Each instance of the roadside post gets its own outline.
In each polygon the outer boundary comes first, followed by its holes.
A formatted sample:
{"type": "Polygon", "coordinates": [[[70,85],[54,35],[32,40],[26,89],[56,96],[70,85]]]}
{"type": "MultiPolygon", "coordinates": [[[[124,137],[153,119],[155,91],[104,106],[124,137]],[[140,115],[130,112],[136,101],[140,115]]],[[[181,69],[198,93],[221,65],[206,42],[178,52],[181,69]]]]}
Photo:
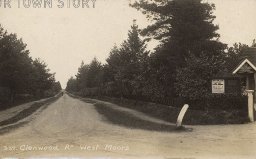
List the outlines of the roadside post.
{"type": "Polygon", "coordinates": [[[182,125],[182,121],[184,116],[186,112],[189,107],[188,103],[187,105],[186,103],[181,110],[177,119],[176,126],[178,128],[180,128],[182,125]]]}
{"type": "Polygon", "coordinates": [[[246,91],[248,98],[248,115],[250,122],[253,122],[254,120],[254,107],[253,96],[254,90],[246,90],[246,91]]]}

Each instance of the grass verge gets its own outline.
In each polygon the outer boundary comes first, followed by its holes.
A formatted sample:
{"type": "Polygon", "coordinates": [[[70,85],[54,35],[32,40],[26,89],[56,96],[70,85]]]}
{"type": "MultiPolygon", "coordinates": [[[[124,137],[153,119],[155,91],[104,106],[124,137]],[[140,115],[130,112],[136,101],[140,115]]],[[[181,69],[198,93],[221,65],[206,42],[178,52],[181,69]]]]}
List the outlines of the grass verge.
{"type": "Polygon", "coordinates": [[[61,95],[59,94],[46,100],[41,102],[36,102],[33,104],[28,108],[23,110],[13,117],[8,119],[1,122],[0,121],[0,126],[4,126],[9,125],[11,126],[8,126],[1,129],[0,130],[0,134],[3,134],[10,131],[11,130],[19,127],[28,122],[22,122],[17,124],[14,123],[16,123],[21,120],[31,115],[38,110],[43,107],[43,109],[42,110],[46,108],[52,103],[56,101],[61,95]],[[16,125],[11,125],[12,124],[14,124],[16,125]]]}
{"type": "Polygon", "coordinates": [[[122,126],[129,128],[136,129],[140,129],[154,131],[168,132],[181,131],[191,131],[191,129],[185,129],[187,128],[181,129],[175,127],[177,126],[172,125],[162,124],[156,123],[138,118],[134,116],[131,114],[114,109],[113,109],[102,103],[96,103],[95,106],[97,111],[104,116],[107,120],[113,124],[119,125],[122,126]]]}
{"type": "Polygon", "coordinates": [[[171,132],[175,132],[180,131],[184,132],[188,131],[192,131],[193,130],[188,128],[182,127],[182,129],[178,128],[174,125],[163,124],[157,123],[139,118],[125,111],[118,110],[113,108],[104,102],[93,100],[95,99],[85,98],[81,98],[81,97],[70,94],[68,94],[72,97],[77,98],[85,102],[94,104],[95,107],[98,113],[104,116],[106,120],[112,124],[113,124],[133,129],[139,129],[152,131],[171,132]]]}
{"type": "MultiPolygon", "coordinates": [[[[247,112],[239,110],[221,110],[217,109],[201,110],[196,110],[189,108],[183,120],[183,124],[188,125],[208,125],[229,124],[243,124],[248,122],[247,112]]],[[[148,115],[168,122],[175,123],[176,123],[177,118],[180,111],[182,107],[182,105],[179,107],[175,107],[159,104],[147,102],[133,100],[125,99],[114,98],[104,97],[99,97],[95,98],[97,99],[113,103],[119,106],[128,108],[136,110],[140,112],[142,112],[148,115]]]]}
{"type": "MultiPolygon", "coordinates": [[[[217,109],[201,110],[194,110],[190,108],[189,108],[183,120],[183,124],[188,125],[208,125],[231,124],[241,124],[248,123],[248,121],[247,112],[239,110],[233,109],[235,110],[221,110],[217,109]]],[[[182,107],[182,105],[179,107],[175,107],[159,104],[147,102],[133,100],[127,99],[114,98],[106,97],[94,97],[92,98],[113,103],[121,107],[129,108],[137,111],[142,112],[148,115],[168,122],[175,123],[176,123],[177,118],[180,111],[182,107]]]]}

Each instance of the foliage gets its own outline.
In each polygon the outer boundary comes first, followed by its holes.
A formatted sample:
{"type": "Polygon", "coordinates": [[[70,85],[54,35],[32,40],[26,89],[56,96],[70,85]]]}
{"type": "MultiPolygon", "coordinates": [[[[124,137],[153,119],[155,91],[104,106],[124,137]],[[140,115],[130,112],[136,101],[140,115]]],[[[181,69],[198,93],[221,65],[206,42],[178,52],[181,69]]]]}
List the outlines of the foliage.
{"type": "MultiPolygon", "coordinates": [[[[48,90],[55,86],[55,79],[54,74],[49,73],[49,71],[51,70],[47,69],[47,65],[42,61],[39,59],[35,59],[32,64],[32,73],[30,74],[31,84],[30,82],[30,87],[31,93],[35,95],[36,96],[43,96],[44,91],[48,90]]],[[[59,90],[57,92],[61,90],[59,88],[59,90]]]]}
{"type": "Polygon", "coordinates": [[[68,80],[66,90],[72,92],[79,92],[83,94],[86,94],[86,91],[91,88],[98,87],[99,87],[102,85],[103,67],[101,63],[100,63],[95,57],[89,65],[84,64],[84,62],[83,61],[78,69],[78,72],[75,79],[72,77],[68,80]]]}
{"type": "Polygon", "coordinates": [[[256,47],[256,40],[254,38],[252,45],[252,47],[256,47]]]}
{"type": "Polygon", "coordinates": [[[0,40],[0,73],[1,71],[0,78],[0,84],[2,87],[6,87],[10,89],[11,93],[11,98],[14,98],[13,97],[17,91],[25,90],[27,85],[29,75],[31,72],[32,60],[29,56],[29,51],[25,49],[26,45],[23,43],[21,39],[17,39],[17,36],[14,34],[9,34],[5,33],[0,40]]]}
{"type": "Polygon", "coordinates": [[[66,88],[66,91],[71,92],[77,92],[78,90],[77,79],[75,79],[72,77],[68,80],[66,88]]]}
{"type": "Polygon", "coordinates": [[[107,58],[107,63],[108,71],[112,73],[113,75],[112,79],[115,84],[116,85],[118,90],[121,90],[120,95],[123,96],[131,97],[132,96],[141,94],[140,90],[142,86],[143,78],[144,77],[142,77],[147,66],[148,58],[148,51],[146,51],[146,47],[145,42],[140,39],[139,34],[139,30],[134,20],[134,24],[131,27],[131,29],[128,34],[128,39],[124,41],[120,48],[114,47],[110,53],[110,55],[108,59],[107,58]]]}
{"type": "Polygon", "coordinates": [[[227,56],[229,58],[235,59],[239,57],[239,55],[243,52],[248,48],[249,48],[249,46],[245,44],[240,43],[236,43],[234,44],[233,45],[233,46],[228,48],[227,51],[226,57],[227,56]]]}
{"type": "MultiPolygon", "coordinates": [[[[212,99],[211,92],[211,79],[221,70],[225,68],[229,68],[228,63],[234,63],[239,57],[238,53],[245,47],[241,44],[227,49],[227,46],[219,41],[220,36],[217,32],[219,27],[213,23],[215,16],[213,15],[214,5],[201,0],[166,0],[162,1],[158,0],[139,0],[130,5],[137,9],[147,16],[154,23],[143,30],[138,29],[135,21],[128,33],[128,38],[119,46],[114,46],[110,52],[105,65],[101,65],[96,69],[95,74],[89,74],[91,68],[91,64],[88,65],[82,64],[75,79],[70,79],[67,89],[82,93],[84,95],[119,97],[140,100],[149,101],[176,106],[180,106],[189,100],[192,102],[201,100],[206,101],[212,99]],[[146,42],[150,39],[155,39],[161,41],[153,53],[146,52],[146,42]],[[88,79],[96,84],[89,86],[88,84],[88,79]],[[142,41],[140,35],[144,36],[142,41]]],[[[194,104],[198,108],[201,106],[194,104]]],[[[215,104],[210,104],[211,108],[215,104]]]]}
{"type": "Polygon", "coordinates": [[[148,61],[148,51],[146,51],[146,46],[144,41],[140,39],[139,34],[139,30],[134,20],[134,23],[131,27],[131,29],[128,33],[128,39],[123,42],[119,48],[116,46],[112,49],[108,58],[107,59],[107,64],[103,65],[94,58],[90,64],[86,65],[82,62],[75,79],[71,78],[69,81],[66,89],[70,91],[75,91],[77,88],[77,91],[84,95],[93,94],[106,94],[114,96],[122,97],[126,97],[141,96],[142,92],[144,73],[146,69],[148,61]]]}
{"type": "Polygon", "coordinates": [[[179,96],[190,100],[190,101],[203,99],[209,101],[213,96],[211,93],[211,81],[213,77],[217,75],[220,71],[224,72],[226,70],[230,72],[236,66],[240,59],[241,54],[248,46],[244,44],[239,43],[235,43],[233,46],[228,48],[226,53],[222,55],[209,57],[203,54],[198,57],[192,55],[186,59],[187,65],[178,70],[177,71],[175,86],[176,90],[179,94],[179,96]]]}
{"type": "Polygon", "coordinates": [[[145,0],[141,0],[130,5],[146,14],[149,19],[153,20],[154,23],[146,28],[142,31],[142,35],[157,39],[163,43],[158,48],[165,48],[172,54],[171,52],[176,52],[175,54],[182,57],[186,57],[186,55],[191,54],[199,55],[203,52],[207,55],[209,50],[215,49],[215,51],[209,53],[214,54],[218,54],[223,48],[223,44],[215,40],[219,39],[219,35],[216,31],[220,28],[212,23],[215,18],[213,11],[215,8],[214,4],[204,3],[200,0],[171,0],[173,1],[166,0],[162,1],[156,0],[149,1],[145,0]]]}
{"type": "MultiPolygon", "coordinates": [[[[33,60],[29,55],[29,50],[26,49],[26,44],[21,40],[23,39],[18,39],[16,34],[8,34],[0,25],[0,83],[0,87],[10,90],[9,97],[9,101],[14,102],[16,94],[31,94],[39,98],[44,96],[44,91],[51,89],[55,81],[54,74],[48,72],[51,71],[48,69],[46,64],[38,59],[33,60]]],[[[58,86],[58,92],[60,89],[58,86]]],[[[8,94],[4,95],[7,96],[8,94]]]]}
{"type": "MultiPolygon", "coordinates": [[[[149,74],[148,81],[146,81],[145,93],[152,92],[146,96],[148,96],[165,101],[166,98],[173,98],[177,95],[181,97],[190,97],[189,93],[184,94],[180,92],[181,90],[191,92],[192,89],[189,91],[185,89],[189,87],[189,81],[187,81],[183,78],[188,78],[192,82],[200,82],[199,79],[205,81],[209,80],[212,75],[216,73],[216,69],[201,74],[207,74],[207,76],[197,76],[196,72],[191,72],[188,68],[192,67],[189,59],[191,58],[196,62],[197,57],[201,62],[207,62],[206,59],[211,59],[214,61],[218,61],[219,57],[224,55],[225,45],[218,41],[219,35],[216,31],[217,31],[219,27],[213,23],[215,17],[212,12],[215,8],[214,4],[210,4],[202,1],[203,0],[174,0],[170,1],[166,0],[164,1],[154,0],[150,1],[144,0],[140,0],[130,5],[143,13],[143,14],[147,15],[148,19],[152,20],[153,24],[142,30],[142,35],[159,40],[162,43],[157,47],[155,52],[151,54],[150,61],[149,74]],[[187,71],[189,75],[182,76],[182,71],[187,71]],[[203,56],[205,60],[202,59],[203,56]]],[[[201,89],[205,92],[209,89],[209,85],[203,84],[201,89]]],[[[205,67],[203,71],[208,71],[206,66],[202,66],[205,67]]],[[[200,69],[200,64],[196,66],[200,69]]],[[[215,65],[214,68],[219,67],[215,65]]],[[[213,61],[212,64],[216,64],[213,61]]]]}
{"type": "Polygon", "coordinates": [[[86,83],[86,87],[89,88],[97,87],[101,86],[101,85],[103,81],[102,80],[102,65],[95,57],[89,65],[89,68],[87,74],[86,81],[85,79],[86,83]]]}
{"type": "Polygon", "coordinates": [[[187,63],[186,67],[180,68],[182,69],[177,70],[176,82],[175,83],[176,92],[178,92],[180,97],[182,97],[191,100],[208,99],[211,95],[211,82],[213,75],[216,75],[223,66],[224,61],[221,58],[213,57],[210,58],[204,55],[197,57],[193,55],[192,55],[186,59],[186,63],[187,63]]]}

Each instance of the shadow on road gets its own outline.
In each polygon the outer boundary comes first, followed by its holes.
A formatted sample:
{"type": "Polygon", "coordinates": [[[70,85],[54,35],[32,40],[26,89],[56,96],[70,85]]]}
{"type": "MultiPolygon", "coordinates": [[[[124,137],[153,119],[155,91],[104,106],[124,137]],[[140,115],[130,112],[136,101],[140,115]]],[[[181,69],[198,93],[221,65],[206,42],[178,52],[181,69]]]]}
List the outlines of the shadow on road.
{"type": "Polygon", "coordinates": [[[140,129],[153,131],[170,132],[188,132],[192,131],[192,129],[186,128],[181,129],[177,129],[175,125],[171,125],[163,124],[156,123],[138,118],[135,116],[126,112],[120,111],[107,106],[102,103],[96,103],[95,106],[97,111],[104,116],[107,120],[113,124],[114,124],[130,128],[135,129],[140,129]]]}
{"type": "Polygon", "coordinates": [[[94,105],[98,113],[105,117],[106,121],[112,124],[114,124],[125,127],[133,129],[139,129],[152,131],[167,132],[189,132],[193,131],[193,129],[184,127],[178,128],[174,125],[169,124],[162,124],[151,121],[145,120],[127,112],[112,108],[113,107],[109,106],[103,102],[99,102],[95,100],[88,98],[84,98],[68,93],[67,94],[68,96],[78,99],[87,103],[90,103],[94,105]]]}

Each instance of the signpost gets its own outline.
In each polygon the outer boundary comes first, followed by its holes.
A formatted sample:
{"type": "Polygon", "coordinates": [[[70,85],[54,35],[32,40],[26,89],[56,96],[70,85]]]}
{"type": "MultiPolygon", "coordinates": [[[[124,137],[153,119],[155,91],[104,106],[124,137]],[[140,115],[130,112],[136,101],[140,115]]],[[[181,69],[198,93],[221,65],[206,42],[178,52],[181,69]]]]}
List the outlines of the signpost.
{"type": "Polygon", "coordinates": [[[225,80],[223,79],[213,79],[212,82],[212,93],[217,94],[221,94],[225,93],[225,80]]]}

